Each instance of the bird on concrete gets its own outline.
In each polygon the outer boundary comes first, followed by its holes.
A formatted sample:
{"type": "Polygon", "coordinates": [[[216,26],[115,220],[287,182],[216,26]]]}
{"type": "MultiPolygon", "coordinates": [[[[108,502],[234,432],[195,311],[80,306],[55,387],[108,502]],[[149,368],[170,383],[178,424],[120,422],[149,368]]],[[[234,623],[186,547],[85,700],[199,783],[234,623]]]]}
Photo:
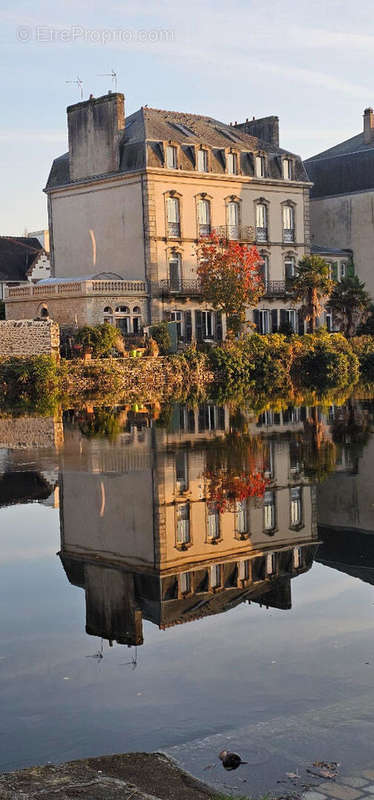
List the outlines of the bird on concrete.
{"type": "Polygon", "coordinates": [[[246,764],[249,762],[242,761],[241,757],[236,753],[224,750],[219,753],[219,758],[222,762],[223,766],[226,770],[234,770],[238,768],[242,764],[246,764]]]}

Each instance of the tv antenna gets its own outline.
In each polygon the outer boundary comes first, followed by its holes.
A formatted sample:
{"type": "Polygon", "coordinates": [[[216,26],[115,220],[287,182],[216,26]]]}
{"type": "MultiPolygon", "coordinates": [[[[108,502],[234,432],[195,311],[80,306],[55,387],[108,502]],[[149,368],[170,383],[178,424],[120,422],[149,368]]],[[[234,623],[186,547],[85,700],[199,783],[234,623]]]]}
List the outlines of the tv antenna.
{"type": "Polygon", "coordinates": [[[83,100],[83,82],[78,75],[77,78],[75,80],[65,81],[66,84],[75,84],[80,92],[80,99],[83,100]]]}
{"type": "Polygon", "coordinates": [[[106,73],[98,74],[98,76],[103,77],[110,77],[112,78],[113,86],[114,90],[117,91],[117,83],[118,73],[114,71],[113,67],[110,73],[106,73]]]}

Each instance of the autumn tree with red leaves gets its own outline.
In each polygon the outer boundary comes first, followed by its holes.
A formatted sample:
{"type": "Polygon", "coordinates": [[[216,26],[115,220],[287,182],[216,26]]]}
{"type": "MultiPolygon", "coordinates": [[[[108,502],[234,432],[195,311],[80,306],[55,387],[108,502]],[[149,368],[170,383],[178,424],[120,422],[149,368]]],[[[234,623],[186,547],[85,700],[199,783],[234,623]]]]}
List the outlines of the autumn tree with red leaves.
{"type": "Polygon", "coordinates": [[[198,245],[198,266],[197,273],[200,281],[203,298],[215,308],[226,314],[228,328],[238,334],[245,319],[245,310],[247,306],[256,306],[264,291],[264,284],[261,269],[262,259],[256,247],[244,245],[234,241],[222,238],[213,232],[210,236],[200,238],[198,245]]]}

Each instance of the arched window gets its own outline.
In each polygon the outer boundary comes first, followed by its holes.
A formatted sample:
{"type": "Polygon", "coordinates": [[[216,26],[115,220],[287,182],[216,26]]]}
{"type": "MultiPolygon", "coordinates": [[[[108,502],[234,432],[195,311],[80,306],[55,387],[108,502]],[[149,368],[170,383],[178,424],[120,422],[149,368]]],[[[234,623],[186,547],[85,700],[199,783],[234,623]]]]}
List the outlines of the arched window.
{"type": "Polygon", "coordinates": [[[259,242],[268,241],[268,212],[267,205],[264,203],[260,202],[256,204],[256,241],[259,242]]]}
{"type": "Polygon", "coordinates": [[[141,314],[141,310],[139,306],[135,306],[133,309],[133,314],[141,314]]]}
{"type": "Polygon", "coordinates": [[[175,197],[169,196],[167,200],[167,210],[168,232],[168,236],[172,238],[178,238],[180,235],[180,210],[179,199],[175,197]]]}
{"type": "Polygon", "coordinates": [[[228,236],[229,239],[237,240],[239,237],[239,206],[238,202],[234,201],[229,201],[227,208],[227,214],[228,236]]]}
{"type": "Polygon", "coordinates": [[[128,306],[117,306],[115,310],[115,313],[118,314],[130,314],[130,310],[128,306]]]}
{"type": "Polygon", "coordinates": [[[113,324],[113,310],[110,306],[106,306],[104,309],[104,323],[113,324]]]}
{"type": "Polygon", "coordinates": [[[209,236],[211,231],[210,208],[210,204],[209,200],[205,199],[200,199],[198,202],[198,229],[199,237],[209,236]]]}
{"type": "Polygon", "coordinates": [[[138,306],[134,306],[132,314],[133,313],[132,323],[133,333],[137,335],[140,331],[141,325],[141,308],[138,306]]]}
{"type": "Polygon", "coordinates": [[[173,250],[169,258],[169,273],[170,289],[173,291],[179,291],[181,288],[181,257],[179,253],[173,250]]]}
{"type": "Polygon", "coordinates": [[[41,319],[45,319],[49,318],[49,312],[47,307],[45,306],[43,306],[40,311],[40,317],[41,319]]]}

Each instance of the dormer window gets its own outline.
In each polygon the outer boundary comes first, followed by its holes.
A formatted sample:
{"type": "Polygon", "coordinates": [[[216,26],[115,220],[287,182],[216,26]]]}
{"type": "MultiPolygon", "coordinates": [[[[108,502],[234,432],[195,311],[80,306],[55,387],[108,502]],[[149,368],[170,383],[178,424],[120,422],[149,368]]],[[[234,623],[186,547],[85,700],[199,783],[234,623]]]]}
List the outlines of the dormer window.
{"type": "Polygon", "coordinates": [[[167,168],[172,169],[177,169],[177,149],[176,147],[172,145],[168,145],[166,149],[166,164],[167,168]]]}
{"type": "Polygon", "coordinates": [[[227,173],[233,175],[237,175],[238,173],[238,158],[236,153],[231,152],[227,154],[227,173]]]}
{"type": "Polygon", "coordinates": [[[265,157],[262,155],[257,155],[255,160],[256,172],[256,176],[259,177],[265,177],[265,157]]]}
{"type": "Polygon", "coordinates": [[[283,160],[283,179],[286,180],[292,180],[292,162],[291,160],[287,158],[283,160]]]}
{"type": "Polygon", "coordinates": [[[199,149],[197,153],[197,168],[199,172],[207,172],[208,170],[208,155],[207,151],[203,149],[199,149]]]}

